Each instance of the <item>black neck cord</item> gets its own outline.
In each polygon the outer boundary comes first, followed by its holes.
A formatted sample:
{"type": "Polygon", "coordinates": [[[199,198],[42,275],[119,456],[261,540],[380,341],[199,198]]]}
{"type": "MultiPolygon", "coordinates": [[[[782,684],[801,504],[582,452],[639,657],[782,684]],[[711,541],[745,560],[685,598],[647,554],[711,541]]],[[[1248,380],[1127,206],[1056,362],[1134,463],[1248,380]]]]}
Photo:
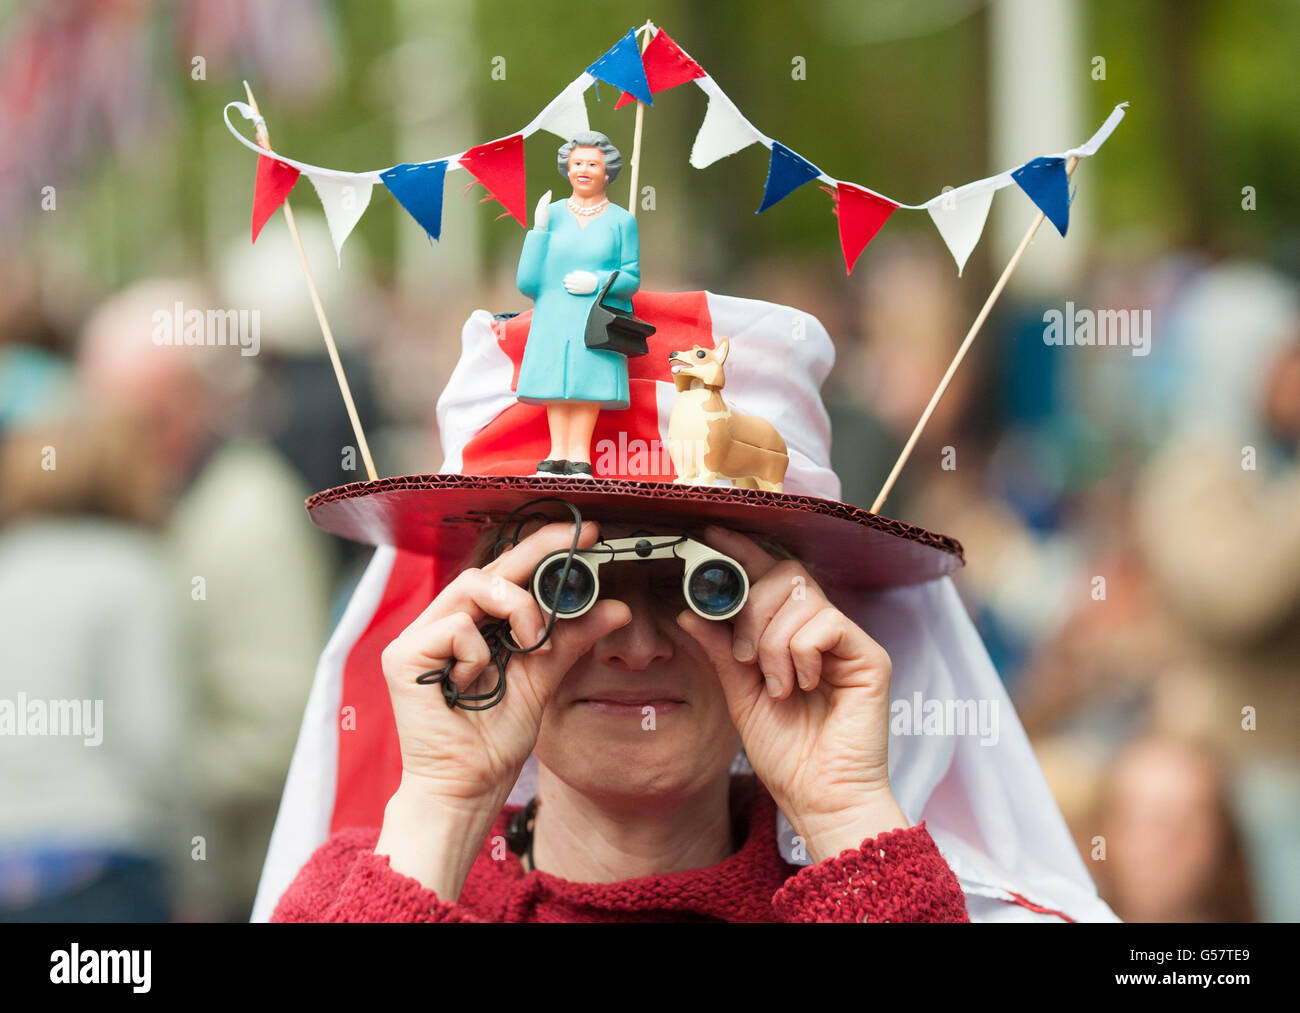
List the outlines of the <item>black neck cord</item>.
{"type": "MultiPolygon", "coordinates": [[[[439,684],[448,708],[458,707],[470,711],[483,711],[498,704],[504,696],[506,685],[506,669],[512,653],[531,653],[543,645],[550,637],[556,617],[554,612],[546,610],[548,614],[546,625],[537,644],[526,648],[519,646],[511,639],[508,619],[492,619],[480,625],[479,631],[488,645],[491,660],[496,666],[498,677],[496,685],[488,693],[466,694],[449,677],[458,660],[454,656],[441,668],[425,672],[415,679],[420,685],[439,684]]],[[[559,578],[561,587],[566,581],[579,543],[582,521],[581,514],[573,504],[556,497],[543,497],[521,505],[502,522],[492,549],[492,558],[496,558],[507,548],[517,545],[521,539],[522,529],[530,520],[539,519],[548,523],[553,519],[542,513],[536,512],[519,517],[522,511],[545,502],[557,502],[565,506],[573,515],[575,532],[559,578]],[[518,516],[518,521],[512,534],[506,538],[505,529],[518,516]]]]}
{"type": "Polygon", "coordinates": [[[536,867],[533,857],[534,825],[539,800],[534,796],[525,807],[511,817],[508,823],[505,835],[508,847],[514,854],[526,856],[528,864],[528,872],[534,871],[536,867]]]}

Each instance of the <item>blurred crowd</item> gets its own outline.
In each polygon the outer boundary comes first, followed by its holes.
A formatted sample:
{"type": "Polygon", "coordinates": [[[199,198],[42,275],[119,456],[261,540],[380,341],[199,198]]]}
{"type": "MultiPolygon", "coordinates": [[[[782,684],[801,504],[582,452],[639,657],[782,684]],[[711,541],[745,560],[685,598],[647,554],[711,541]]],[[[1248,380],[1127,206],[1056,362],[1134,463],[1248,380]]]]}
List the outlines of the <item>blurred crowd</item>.
{"type": "Polygon", "coordinates": [[[314,361],[264,349],[255,370],[236,348],[155,345],[155,313],[175,305],[208,306],[212,299],[192,280],[150,279],[112,295],[92,310],[73,342],[52,341],[30,304],[12,307],[0,356],[0,435],[0,696],[38,709],[48,701],[96,701],[103,712],[92,742],[49,724],[22,732],[1,737],[0,907],[19,920],[247,918],[314,665],[331,628],[332,598],[346,561],[336,546],[307,523],[301,502],[320,480],[318,461],[331,427],[318,416],[327,395],[314,361]]]}
{"type": "MultiPolygon", "coordinates": [[[[115,278],[47,255],[44,246],[0,246],[0,702],[24,702],[0,736],[0,920],[246,920],[316,664],[369,553],[314,530],[302,505],[309,493],[365,477],[288,234],[278,216],[250,248],[243,202],[200,259],[177,257],[174,273],[117,264],[115,278]],[[175,307],[257,307],[260,348],[160,345],[155,331],[175,307]],[[53,701],[85,702],[73,716],[53,701]]],[[[1137,921],[1300,920],[1300,283],[1286,254],[1262,246],[1243,254],[1175,244],[1089,249],[1089,267],[1056,290],[1011,287],[945,397],[882,513],[958,537],[969,561],[957,585],[1004,679],[1087,866],[1118,916],[1137,921]],[[1045,343],[1045,310],[1078,307],[1151,310],[1150,350],[1045,343]]],[[[824,391],[834,428],[832,454],[846,501],[869,507],[989,286],[956,285],[952,260],[937,238],[890,225],[847,282],[831,241],[821,256],[723,258],[721,277],[663,255],[646,228],[643,289],[699,288],[793,305],[821,318],[837,344],[837,363],[824,391]]],[[[522,311],[508,256],[473,285],[413,290],[391,271],[367,269],[360,229],[337,265],[322,218],[294,205],[381,474],[435,471],[441,460],[432,414],[470,310],[522,311]]],[[[146,92],[161,72],[106,58],[118,20],[146,9],[131,3],[98,7],[99,34],[76,16],[57,25],[84,59],[43,63],[39,19],[15,19],[0,57],[0,110],[24,109],[33,147],[0,187],[0,217],[18,234],[12,194],[57,172],[90,177],[97,143],[125,161],[134,117],[155,106],[114,100],[122,89],[60,86],[98,66],[146,92]]],[[[332,87],[326,22],[309,0],[264,7],[192,1],[175,32],[255,55],[286,100],[332,87]]],[[[154,228],[123,212],[120,228],[154,228]]]]}
{"type": "MultiPolygon", "coordinates": [[[[1117,915],[1139,921],[1296,920],[1300,915],[1300,458],[1300,285],[1292,274],[1256,260],[1175,253],[1143,260],[1099,255],[1084,284],[1064,293],[1013,297],[998,313],[965,382],[952,387],[884,511],[961,539],[970,564],[956,579],[1029,734],[1085,862],[1117,915]],[[1152,309],[1150,351],[1136,357],[1129,346],[1049,346],[1044,313],[1068,299],[1079,307],[1152,309]]],[[[867,483],[849,493],[867,506],[929,396],[941,367],[926,368],[937,334],[960,334],[949,315],[955,296],[940,251],[903,242],[884,256],[864,303],[858,339],[845,343],[833,378],[840,474],[852,475],[865,445],[874,460],[867,483]]]]}

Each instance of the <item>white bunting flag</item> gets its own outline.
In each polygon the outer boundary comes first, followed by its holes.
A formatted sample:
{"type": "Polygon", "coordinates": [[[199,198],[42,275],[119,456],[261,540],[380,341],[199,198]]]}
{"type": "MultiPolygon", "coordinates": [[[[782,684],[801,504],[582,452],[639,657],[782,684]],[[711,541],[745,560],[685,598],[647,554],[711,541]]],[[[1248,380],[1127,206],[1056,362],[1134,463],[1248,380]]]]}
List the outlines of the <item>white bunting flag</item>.
{"type": "Polygon", "coordinates": [[[585,92],[595,79],[585,73],[569,85],[539,113],[537,117],[521,131],[525,137],[538,129],[543,129],[556,135],[566,142],[577,135],[590,129],[585,97],[585,92]]]}
{"type": "Polygon", "coordinates": [[[707,110],[693,145],[690,157],[690,164],[697,169],[701,169],[752,144],[765,139],[748,121],[731,101],[708,77],[697,79],[697,83],[709,96],[707,110]]]}
{"type": "Polygon", "coordinates": [[[1068,150],[1065,156],[1088,157],[1095,155],[1124,117],[1128,102],[1122,102],[1116,106],[1103,124],[1087,142],[1077,148],[1068,150]]]}
{"type": "Polygon", "coordinates": [[[982,235],[994,192],[1002,186],[1012,182],[1008,174],[1005,183],[1002,176],[983,179],[943,193],[930,201],[925,206],[956,262],[960,276],[970,254],[982,235]]]}
{"type": "Polygon", "coordinates": [[[336,177],[308,174],[322,204],[327,223],[341,267],[341,247],[368,206],[372,194],[373,184],[353,177],[336,177]]]}

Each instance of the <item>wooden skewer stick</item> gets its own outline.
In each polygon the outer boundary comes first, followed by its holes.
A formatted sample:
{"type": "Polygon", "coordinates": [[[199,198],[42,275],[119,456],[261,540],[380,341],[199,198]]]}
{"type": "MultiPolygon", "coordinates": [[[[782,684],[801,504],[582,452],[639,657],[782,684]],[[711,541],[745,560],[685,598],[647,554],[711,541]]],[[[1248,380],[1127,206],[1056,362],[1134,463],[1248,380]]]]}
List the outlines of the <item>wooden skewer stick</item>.
{"type": "MultiPolygon", "coordinates": [[[[1038,229],[1045,219],[1045,214],[1040,210],[1010,260],[975,320],[944,375],[870,509],[870,513],[875,514],[881,509],[936,407],[986,319],[1038,229]]],[[[1071,156],[1066,165],[1067,180],[1079,161],[1071,156]]]]}
{"type": "MultiPolygon", "coordinates": [[[[296,247],[313,305],[363,460],[369,480],[376,481],[378,477],[349,386],[345,377],[334,338],[309,266],[304,247],[287,197],[282,206],[285,218],[296,247]]],[[[267,130],[248,82],[244,81],[248,102],[258,120],[256,126],[256,135],[258,144],[269,151],[271,147],[267,130]]]]}
{"type": "MultiPolygon", "coordinates": [[[[645,104],[638,99],[637,103],[634,133],[633,151],[631,157],[629,203],[628,210],[635,218],[638,199],[638,188],[639,166],[645,104]]],[[[640,50],[644,52],[652,38],[653,25],[648,19],[644,27],[646,31],[640,50]]]]}

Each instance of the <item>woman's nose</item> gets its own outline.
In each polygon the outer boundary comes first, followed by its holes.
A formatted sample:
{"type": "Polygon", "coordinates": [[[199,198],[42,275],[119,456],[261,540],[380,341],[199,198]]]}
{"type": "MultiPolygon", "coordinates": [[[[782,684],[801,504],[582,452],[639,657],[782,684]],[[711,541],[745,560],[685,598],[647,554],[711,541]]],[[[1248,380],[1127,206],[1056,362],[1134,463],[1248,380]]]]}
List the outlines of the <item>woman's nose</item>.
{"type": "Polygon", "coordinates": [[[643,591],[616,595],[631,609],[632,619],[628,624],[608,634],[599,640],[596,646],[597,657],[605,664],[620,664],[632,671],[642,671],[656,663],[670,660],[673,656],[672,641],[661,632],[656,621],[653,599],[643,591]]]}

